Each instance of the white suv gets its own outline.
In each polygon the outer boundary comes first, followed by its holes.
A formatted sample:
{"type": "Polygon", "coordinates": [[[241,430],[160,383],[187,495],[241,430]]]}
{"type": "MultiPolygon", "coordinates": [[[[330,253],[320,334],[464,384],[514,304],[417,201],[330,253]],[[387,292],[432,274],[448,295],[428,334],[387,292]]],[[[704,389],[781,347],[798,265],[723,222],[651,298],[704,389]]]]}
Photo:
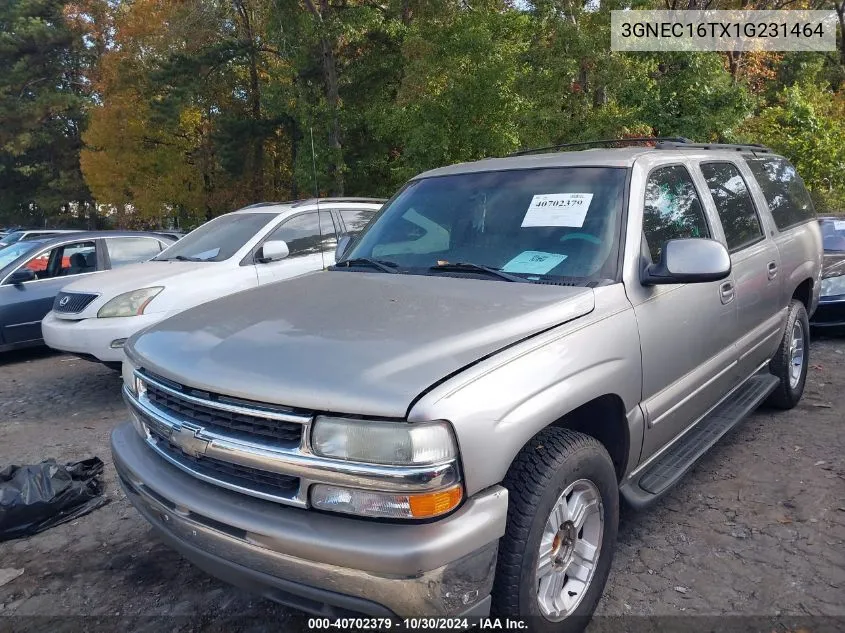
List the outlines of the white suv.
{"type": "Polygon", "coordinates": [[[354,235],[364,227],[382,204],[383,200],[363,198],[325,198],[286,203],[269,203],[254,205],[213,219],[192,232],[148,262],[127,266],[70,284],[62,289],[42,324],[43,339],[51,347],[110,364],[120,364],[123,359],[123,344],[128,337],[146,327],[193,306],[246,289],[312,272],[333,264],[338,238],[354,235]]]}

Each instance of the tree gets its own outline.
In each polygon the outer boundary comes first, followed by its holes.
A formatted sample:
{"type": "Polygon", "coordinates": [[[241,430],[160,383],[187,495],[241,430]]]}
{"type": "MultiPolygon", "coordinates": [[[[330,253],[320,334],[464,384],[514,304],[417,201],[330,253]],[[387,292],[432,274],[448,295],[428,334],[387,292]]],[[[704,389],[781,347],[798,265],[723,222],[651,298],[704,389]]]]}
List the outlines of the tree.
{"type": "Polygon", "coordinates": [[[89,96],[89,84],[86,74],[95,61],[95,49],[87,46],[82,33],[73,29],[65,16],[65,0],[7,0],[0,3],[0,103],[0,188],[3,193],[0,210],[23,221],[42,225],[53,217],[58,221],[69,221],[70,210],[91,202],[91,197],[80,170],[79,158],[89,96]]]}
{"type": "Polygon", "coordinates": [[[845,208],[845,123],[845,94],[837,94],[810,81],[806,81],[786,88],[781,92],[776,103],[761,110],[760,114],[747,121],[739,132],[740,138],[747,141],[766,144],[789,158],[795,165],[810,191],[819,210],[839,211],[845,208]]]}

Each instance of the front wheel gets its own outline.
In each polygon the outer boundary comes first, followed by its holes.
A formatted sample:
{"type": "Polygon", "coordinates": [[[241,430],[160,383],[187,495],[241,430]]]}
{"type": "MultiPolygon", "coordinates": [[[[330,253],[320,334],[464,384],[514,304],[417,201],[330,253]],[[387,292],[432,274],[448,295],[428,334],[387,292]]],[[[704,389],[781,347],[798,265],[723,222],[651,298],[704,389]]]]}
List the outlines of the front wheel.
{"type": "Polygon", "coordinates": [[[777,352],[770,362],[770,372],[779,379],[778,385],[767,401],[769,405],[782,409],[790,409],[796,406],[803,394],[809,362],[809,345],[810,337],[808,316],[803,303],[794,299],[789,306],[784,334],[777,352]]]}
{"type": "Polygon", "coordinates": [[[534,437],[522,450],[513,463],[503,483],[510,493],[506,532],[501,541],[493,592],[493,611],[496,615],[518,617],[536,616],[531,630],[574,633],[585,628],[603,591],[610,569],[618,527],[619,497],[615,470],[611,458],[601,443],[589,436],[566,429],[547,428],[534,437]]]}

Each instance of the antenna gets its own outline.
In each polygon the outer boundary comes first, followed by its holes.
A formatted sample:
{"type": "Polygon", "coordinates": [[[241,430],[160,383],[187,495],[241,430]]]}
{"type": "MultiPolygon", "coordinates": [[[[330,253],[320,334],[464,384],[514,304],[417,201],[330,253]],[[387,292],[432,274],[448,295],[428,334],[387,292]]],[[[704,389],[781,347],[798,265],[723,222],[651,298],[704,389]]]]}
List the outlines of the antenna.
{"type": "Polygon", "coordinates": [[[317,215],[320,251],[322,264],[322,268],[325,269],[326,267],[325,256],[324,240],[322,232],[322,212],[320,209],[320,201],[318,197],[316,200],[317,211],[317,215]]]}
{"type": "Polygon", "coordinates": [[[312,153],[312,172],[313,176],[314,192],[315,198],[319,198],[319,193],[317,183],[317,179],[316,162],[314,144],[313,130],[313,126],[310,126],[311,147],[312,153]]]}

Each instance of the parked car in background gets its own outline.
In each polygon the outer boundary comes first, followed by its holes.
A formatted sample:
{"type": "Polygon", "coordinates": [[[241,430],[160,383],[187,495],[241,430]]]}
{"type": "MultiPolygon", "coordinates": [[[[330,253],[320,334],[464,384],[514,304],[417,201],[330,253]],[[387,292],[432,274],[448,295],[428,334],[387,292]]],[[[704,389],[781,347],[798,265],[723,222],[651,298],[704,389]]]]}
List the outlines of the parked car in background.
{"type": "Polygon", "coordinates": [[[133,420],[112,432],[113,461],[128,498],[173,546],[205,570],[269,597],[322,615],[355,611],[382,616],[525,616],[531,631],[575,632],[584,629],[605,585],[615,549],[620,496],[640,508],[663,496],[719,440],[764,401],[784,410],[795,406],[802,396],[809,363],[809,318],[818,303],[823,244],[810,197],[792,164],[761,146],[702,145],[673,141],[654,147],[539,154],[459,164],[420,174],[401,190],[329,270],[212,301],[151,326],[125,344],[124,393],[133,420]]]}
{"type": "Polygon", "coordinates": [[[315,271],[333,263],[338,238],[357,234],[383,204],[383,199],[327,198],[284,203],[257,204],[216,218],[203,225],[148,262],[76,282],[65,287],[42,325],[46,342],[51,347],[119,366],[123,358],[123,344],[128,337],[141,329],[188,308],[239,291],[315,271]]]}
{"type": "Polygon", "coordinates": [[[71,232],[42,239],[19,241],[0,251],[0,351],[42,344],[41,320],[49,312],[60,289],[74,279],[147,259],[159,253],[172,243],[173,239],[148,233],[113,231],[71,232]]]}
{"type": "Polygon", "coordinates": [[[5,235],[0,241],[0,249],[16,242],[55,236],[78,232],[81,232],[77,230],[41,229],[35,229],[33,230],[19,230],[13,231],[5,235]]]}
{"type": "Polygon", "coordinates": [[[817,309],[810,324],[817,328],[831,328],[845,330],[845,217],[825,217],[819,219],[823,238],[824,254],[820,301],[817,309]]]}

